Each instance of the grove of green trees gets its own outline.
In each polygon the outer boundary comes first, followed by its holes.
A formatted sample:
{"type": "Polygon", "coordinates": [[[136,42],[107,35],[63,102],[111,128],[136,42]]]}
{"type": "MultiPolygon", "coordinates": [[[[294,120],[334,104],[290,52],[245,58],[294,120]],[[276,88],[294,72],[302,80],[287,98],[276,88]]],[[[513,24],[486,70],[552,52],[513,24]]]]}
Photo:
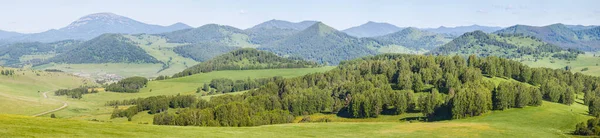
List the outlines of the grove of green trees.
{"type": "Polygon", "coordinates": [[[148,79],[147,79],[143,77],[129,77],[112,84],[109,85],[105,87],[106,91],[116,92],[133,93],[139,92],[139,88],[140,89],[147,86],[145,85],[148,83],[148,79]]]}
{"type": "Polygon", "coordinates": [[[99,91],[91,87],[77,87],[79,88],[69,89],[60,89],[56,91],[55,90],[55,95],[58,96],[66,95],[67,96],[71,96],[69,97],[75,99],[79,99],[83,98],[84,93],[85,94],[97,93],[99,91]]]}

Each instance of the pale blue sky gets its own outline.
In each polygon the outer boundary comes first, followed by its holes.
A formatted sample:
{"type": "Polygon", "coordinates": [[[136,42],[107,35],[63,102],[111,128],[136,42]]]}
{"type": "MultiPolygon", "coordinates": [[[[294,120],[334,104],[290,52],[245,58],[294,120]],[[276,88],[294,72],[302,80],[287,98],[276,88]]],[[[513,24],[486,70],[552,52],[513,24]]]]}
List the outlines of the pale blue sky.
{"type": "Polygon", "coordinates": [[[592,25],[600,25],[600,0],[436,0],[300,0],[296,1],[288,0],[220,0],[216,1],[194,0],[0,0],[0,30],[4,30],[31,33],[61,28],[83,16],[94,13],[103,12],[110,12],[121,15],[150,24],[167,25],[180,22],[196,27],[209,23],[223,24],[245,29],[262,22],[272,19],[278,19],[291,21],[314,20],[321,21],[339,30],[362,24],[368,21],[387,22],[402,27],[410,26],[415,27],[461,26],[474,24],[507,27],[515,24],[538,25],[546,25],[556,23],[592,25]]]}

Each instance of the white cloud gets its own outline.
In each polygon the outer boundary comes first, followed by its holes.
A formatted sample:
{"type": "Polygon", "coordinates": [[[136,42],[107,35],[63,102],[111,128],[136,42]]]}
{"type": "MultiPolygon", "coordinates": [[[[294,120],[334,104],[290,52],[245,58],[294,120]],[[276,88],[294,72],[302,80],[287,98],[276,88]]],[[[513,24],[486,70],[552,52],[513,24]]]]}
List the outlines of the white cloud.
{"type": "Polygon", "coordinates": [[[239,14],[246,14],[247,12],[243,9],[239,11],[239,14]]]}

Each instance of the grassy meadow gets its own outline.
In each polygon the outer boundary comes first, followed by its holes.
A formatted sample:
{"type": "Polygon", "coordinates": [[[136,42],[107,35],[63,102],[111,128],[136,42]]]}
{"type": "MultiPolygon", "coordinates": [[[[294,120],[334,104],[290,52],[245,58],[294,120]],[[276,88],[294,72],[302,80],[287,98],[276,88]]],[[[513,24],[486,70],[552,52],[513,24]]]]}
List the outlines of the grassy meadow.
{"type": "MultiPolygon", "coordinates": [[[[45,72],[41,71],[20,69],[15,69],[15,75],[11,76],[0,75],[0,106],[4,108],[0,112],[0,113],[9,114],[31,115],[62,106],[61,102],[43,97],[42,92],[51,91],[62,88],[72,88],[84,85],[96,85],[93,81],[64,73],[45,72]]],[[[0,70],[5,69],[12,69],[9,68],[0,67],[0,70]]],[[[47,95],[54,95],[51,92],[47,95]]]]}
{"type": "Polygon", "coordinates": [[[580,72],[583,74],[595,76],[600,76],[600,57],[596,57],[600,55],[600,54],[596,53],[585,53],[587,54],[582,54],[578,56],[576,60],[571,61],[563,60],[556,60],[548,58],[547,58],[540,60],[534,61],[536,60],[528,60],[520,61],[523,63],[531,67],[544,67],[556,69],[563,69],[567,66],[570,66],[572,72],[580,72]],[[588,68],[585,71],[584,68],[588,68]]]}
{"type": "Polygon", "coordinates": [[[313,123],[297,123],[251,127],[225,127],[161,126],[145,124],[127,124],[111,122],[101,122],[65,119],[53,119],[45,117],[29,117],[14,115],[0,115],[0,137],[200,137],[309,137],[502,137],[542,137],[546,138],[559,137],[571,137],[570,133],[574,128],[575,124],[589,118],[586,114],[587,108],[579,103],[569,106],[555,103],[545,102],[539,107],[528,107],[520,109],[511,109],[503,111],[496,111],[480,116],[464,119],[435,122],[415,122],[401,121],[402,116],[386,116],[376,119],[346,119],[347,122],[313,123]]]}

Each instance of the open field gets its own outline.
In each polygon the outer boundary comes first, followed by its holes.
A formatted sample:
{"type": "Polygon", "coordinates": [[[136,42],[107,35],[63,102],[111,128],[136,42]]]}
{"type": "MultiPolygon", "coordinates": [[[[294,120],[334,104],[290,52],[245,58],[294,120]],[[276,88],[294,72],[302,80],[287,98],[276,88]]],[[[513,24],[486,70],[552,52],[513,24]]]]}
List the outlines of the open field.
{"type": "MultiPolygon", "coordinates": [[[[64,73],[55,73],[30,70],[23,70],[15,69],[15,75],[11,76],[0,76],[0,107],[3,107],[0,113],[11,114],[33,115],[41,112],[59,107],[63,105],[61,102],[44,98],[42,95],[43,92],[50,91],[62,88],[72,88],[84,85],[94,85],[95,83],[89,80],[64,73]]],[[[6,70],[10,68],[2,68],[6,70]]],[[[53,93],[49,94],[53,96],[53,93]]]]}
{"type": "Polygon", "coordinates": [[[531,67],[545,67],[555,69],[563,69],[567,66],[568,66],[572,67],[571,71],[574,72],[580,72],[587,75],[598,76],[600,76],[600,57],[595,57],[595,55],[600,55],[600,54],[590,53],[585,53],[587,54],[583,54],[579,55],[577,59],[573,61],[561,60],[553,60],[549,58],[546,58],[541,60],[533,61],[529,60],[523,61],[521,62],[531,67]],[[588,69],[587,71],[581,71],[585,68],[589,68],[588,69]]]}
{"type": "Polygon", "coordinates": [[[568,134],[574,129],[575,124],[588,118],[585,106],[578,104],[570,106],[555,103],[545,102],[541,107],[528,107],[521,109],[511,109],[504,111],[496,111],[481,116],[457,120],[423,123],[424,122],[414,123],[386,120],[392,118],[402,119],[398,116],[381,117],[387,119],[382,122],[378,120],[370,122],[364,122],[357,119],[353,122],[313,123],[298,123],[252,127],[200,127],[162,126],[138,124],[106,123],[87,121],[64,119],[36,118],[12,115],[0,115],[0,133],[4,137],[108,137],[236,137],[279,137],[283,136],[290,137],[542,137],[546,138],[555,137],[572,137],[568,134]]]}

